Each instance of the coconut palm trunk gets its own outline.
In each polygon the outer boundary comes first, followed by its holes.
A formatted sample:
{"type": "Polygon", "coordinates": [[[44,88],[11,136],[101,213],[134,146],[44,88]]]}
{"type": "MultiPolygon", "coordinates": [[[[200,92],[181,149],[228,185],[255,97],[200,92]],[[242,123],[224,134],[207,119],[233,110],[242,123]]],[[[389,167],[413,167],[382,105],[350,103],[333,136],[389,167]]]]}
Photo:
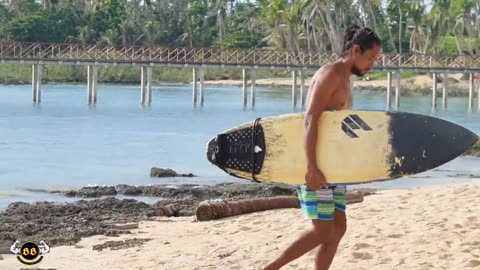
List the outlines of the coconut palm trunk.
{"type": "MultiPolygon", "coordinates": [[[[196,216],[198,221],[206,221],[218,219],[250,213],[269,210],[285,208],[300,208],[300,203],[298,198],[294,196],[278,196],[276,197],[253,199],[247,199],[236,201],[227,201],[204,203],[199,205],[196,211],[196,216]]],[[[346,196],[347,200],[347,204],[362,202],[364,197],[364,193],[360,191],[354,191],[352,192],[347,192],[346,196]]]]}

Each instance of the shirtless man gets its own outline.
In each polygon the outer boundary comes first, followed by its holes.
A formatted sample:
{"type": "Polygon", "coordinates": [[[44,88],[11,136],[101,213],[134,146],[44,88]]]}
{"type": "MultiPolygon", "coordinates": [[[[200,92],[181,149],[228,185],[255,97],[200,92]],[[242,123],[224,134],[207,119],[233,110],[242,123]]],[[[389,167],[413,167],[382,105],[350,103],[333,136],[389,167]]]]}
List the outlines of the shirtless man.
{"type": "Polygon", "coordinates": [[[346,186],[330,186],[322,171],[317,167],[316,156],[317,122],[323,112],[327,110],[352,109],[352,96],[350,90],[350,76],[354,74],[360,77],[366,74],[373,66],[381,49],[381,42],[375,33],[367,28],[363,28],[353,25],[346,30],[344,40],[342,56],[335,62],[321,67],[311,80],[310,89],[307,99],[307,106],[305,114],[305,132],[304,149],[307,160],[307,165],[304,185],[297,186],[297,190],[303,212],[307,218],[312,220],[313,227],[305,232],[282,253],[277,259],[267,266],[264,270],[271,270],[278,269],[308,252],[314,248],[321,245],[316,255],[315,262],[315,270],[326,270],[330,267],[339,244],[346,230],[346,217],[345,212],[346,200],[345,196],[346,186]]]}

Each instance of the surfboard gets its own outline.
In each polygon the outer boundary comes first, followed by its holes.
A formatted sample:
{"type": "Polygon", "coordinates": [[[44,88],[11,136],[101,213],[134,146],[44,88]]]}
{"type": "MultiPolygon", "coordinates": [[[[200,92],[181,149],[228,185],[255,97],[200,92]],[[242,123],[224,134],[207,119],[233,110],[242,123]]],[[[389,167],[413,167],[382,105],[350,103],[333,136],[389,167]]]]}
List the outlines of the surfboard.
{"type": "MultiPolygon", "coordinates": [[[[318,133],[316,148],[318,168],[322,170],[329,184],[342,184],[346,185],[391,180],[433,169],[454,159],[462,154],[479,139],[475,133],[455,123],[431,116],[405,112],[340,110],[324,112],[317,123],[318,133]]],[[[306,161],[304,142],[305,135],[304,126],[304,113],[293,113],[256,119],[221,132],[208,141],[206,148],[207,160],[220,169],[233,176],[258,182],[274,182],[297,185],[305,183],[306,161]]]]}

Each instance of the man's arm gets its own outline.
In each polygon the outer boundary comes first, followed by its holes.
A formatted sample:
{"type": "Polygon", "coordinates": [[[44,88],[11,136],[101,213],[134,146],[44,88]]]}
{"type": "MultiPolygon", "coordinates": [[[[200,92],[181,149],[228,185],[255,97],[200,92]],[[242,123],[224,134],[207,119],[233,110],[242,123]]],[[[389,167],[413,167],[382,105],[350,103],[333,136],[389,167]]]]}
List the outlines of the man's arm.
{"type": "Polygon", "coordinates": [[[339,79],[332,68],[330,68],[320,72],[310,89],[311,93],[307,104],[304,121],[305,129],[305,144],[304,144],[307,162],[307,168],[309,171],[318,169],[316,159],[316,147],[318,132],[318,128],[317,124],[319,119],[328,106],[332,94],[338,86],[339,79]]]}

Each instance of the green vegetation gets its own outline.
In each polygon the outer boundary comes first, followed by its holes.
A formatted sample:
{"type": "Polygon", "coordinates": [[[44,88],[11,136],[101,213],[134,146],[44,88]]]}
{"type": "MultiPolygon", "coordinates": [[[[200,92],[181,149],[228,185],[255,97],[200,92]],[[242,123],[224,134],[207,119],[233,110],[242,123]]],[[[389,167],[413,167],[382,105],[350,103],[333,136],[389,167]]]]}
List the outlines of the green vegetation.
{"type": "MultiPolygon", "coordinates": [[[[55,65],[43,65],[43,81],[49,82],[86,83],[87,77],[87,70],[86,66],[81,66],[67,65],[63,66],[55,65]]],[[[98,72],[98,81],[101,83],[131,83],[140,84],[140,67],[106,66],[102,66],[98,72]]],[[[31,79],[32,73],[31,66],[27,65],[0,64],[0,83],[5,84],[18,84],[31,83],[31,79]]],[[[152,81],[183,83],[191,83],[193,74],[191,68],[170,68],[154,67],[152,75],[152,81]]],[[[230,79],[237,80],[241,80],[242,73],[235,69],[212,69],[206,69],[205,76],[205,80],[225,80],[230,79]]],[[[287,77],[291,76],[291,72],[284,70],[258,70],[256,73],[256,79],[282,77],[287,77]]],[[[313,72],[306,72],[307,76],[313,75],[313,72]]]]}
{"type": "MultiPolygon", "coordinates": [[[[387,80],[388,74],[387,76],[387,72],[371,72],[365,77],[367,77],[371,80],[387,80]]],[[[402,79],[414,77],[415,76],[420,74],[408,71],[403,71],[401,74],[402,79]]]]}
{"type": "Polygon", "coordinates": [[[384,52],[410,52],[443,54],[448,53],[474,53],[478,50],[480,27],[480,14],[478,1],[470,0],[432,0],[433,5],[429,10],[424,0],[387,0],[385,10],[380,4],[381,0],[331,0],[327,1],[297,0],[157,0],[136,1],[116,0],[91,1],[75,0],[19,0],[0,2],[0,38],[19,41],[66,42],[97,44],[183,47],[252,48],[268,47],[295,50],[310,50],[322,52],[336,51],[340,49],[342,33],[348,25],[354,23],[371,27],[379,34],[384,42],[384,52]]]}
{"type": "MultiPolygon", "coordinates": [[[[303,0],[153,0],[137,1],[115,0],[89,1],[79,0],[19,0],[0,2],[0,39],[33,42],[59,42],[129,46],[200,47],[231,48],[267,48],[324,52],[340,52],[343,32],[347,26],[353,23],[370,27],[378,33],[383,41],[383,51],[389,53],[474,54],[478,52],[480,41],[480,4],[475,0],[432,0],[430,7],[422,0],[331,0],[325,1],[303,0]]],[[[85,71],[80,67],[47,67],[45,80],[83,81],[85,71]]],[[[100,79],[105,81],[134,82],[138,80],[138,74],[134,68],[101,68],[100,79]]],[[[0,67],[3,82],[30,80],[30,67],[14,67],[5,65],[0,67]]],[[[154,75],[155,79],[174,81],[190,81],[190,71],[159,70],[154,75]]],[[[239,71],[224,70],[212,71],[208,70],[207,79],[238,78],[239,71]]],[[[380,73],[369,76],[373,78],[384,79],[387,75],[380,73]]],[[[263,75],[282,75],[282,73],[266,71],[263,75]]]]}

